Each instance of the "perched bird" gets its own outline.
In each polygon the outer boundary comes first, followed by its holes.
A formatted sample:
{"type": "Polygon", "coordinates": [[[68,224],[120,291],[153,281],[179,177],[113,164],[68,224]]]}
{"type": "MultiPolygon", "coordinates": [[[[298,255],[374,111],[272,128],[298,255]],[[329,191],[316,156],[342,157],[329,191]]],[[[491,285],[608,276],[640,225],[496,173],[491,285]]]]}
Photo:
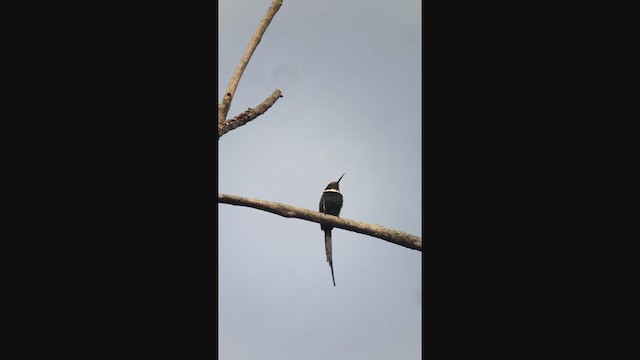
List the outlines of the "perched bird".
{"type": "MultiPolygon", "coordinates": [[[[338,181],[329,183],[321,196],[319,207],[319,211],[323,213],[338,216],[343,204],[343,197],[339,190],[339,183],[344,175],[344,172],[338,181]]],[[[325,233],[325,246],[327,261],[331,268],[332,279],[335,287],[335,281],[332,263],[332,246],[331,231],[333,226],[321,224],[321,228],[325,233]]]]}

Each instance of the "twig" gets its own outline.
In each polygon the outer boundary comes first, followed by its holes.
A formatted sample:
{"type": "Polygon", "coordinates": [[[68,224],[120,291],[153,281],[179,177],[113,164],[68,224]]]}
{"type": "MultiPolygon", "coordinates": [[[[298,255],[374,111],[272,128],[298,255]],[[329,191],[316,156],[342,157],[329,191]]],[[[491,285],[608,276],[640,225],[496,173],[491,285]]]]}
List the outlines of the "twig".
{"type": "Polygon", "coordinates": [[[231,78],[222,100],[218,107],[218,123],[221,124],[225,122],[232,100],[241,77],[253,53],[260,42],[262,37],[273,18],[281,6],[283,0],[273,0],[265,16],[260,23],[256,32],[251,40],[242,57],[239,64],[231,78]]]}
{"type": "Polygon", "coordinates": [[[282,97],[280,89],[276,89],[271,95],[260,104],[254,108],[250,108],[238,115],[232,119],[223,123],[218,123],[218,138],[230,131],[249,122],[265,112],[276,102],[278,98],[282,97]]]}
{"type": "Polygon", "coordinates": [[[328,215],[318,212],[280,203],[225,194],[218,194],[218,202],[221,203],[250,207],[269,212],[288,218],[297,218],[319,223],[325,223],[335,227],[375,237],[415,250],[422,251],[422,239],[414,235],[397,230],[385,228],[379,225],[360,222],[328,215]]]}

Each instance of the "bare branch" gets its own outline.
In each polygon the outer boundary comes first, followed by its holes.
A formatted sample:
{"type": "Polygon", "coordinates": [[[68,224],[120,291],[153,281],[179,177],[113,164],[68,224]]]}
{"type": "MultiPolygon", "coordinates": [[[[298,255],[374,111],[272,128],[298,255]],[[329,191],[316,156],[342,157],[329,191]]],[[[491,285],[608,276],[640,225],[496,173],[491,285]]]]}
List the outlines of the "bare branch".
{"type": "Polygon", "coordinates": [[[262,37],[270,23],[281,6],[282,4],[282,0],[273,0],[272,3],[265,16],[260,23],[254,35],[244,53],[231,79],[221,102],[218,107],[218,123],[220,124],[224,123],[237,87],[241,77],[253,53],[260,42],[262,37]]]}
{"type": "Polygon", "coordinates": [[[375,237],[412,249],[422,251],[422,239],[414,235],[404,232],[392,229],[385,228],[379,225],[360,222],[328,215],[318,212],[280,203],[225,194],[218,194],[218,202],[221,203],[250,207],[269,212],[288,218],[297,218],[318,223],[324,223],[339,228],[375,237]]]}
{"type": "Polygon", "coordinates": [[[271,95],[260,104],[254,108],[250,108],[228,121],[218,124],[218,138],[230,131],[238,127],[243,125],[259,116],[265,112],[276,102],[278,98],[282,97],[280,89],[276,89],[271,95]]]}

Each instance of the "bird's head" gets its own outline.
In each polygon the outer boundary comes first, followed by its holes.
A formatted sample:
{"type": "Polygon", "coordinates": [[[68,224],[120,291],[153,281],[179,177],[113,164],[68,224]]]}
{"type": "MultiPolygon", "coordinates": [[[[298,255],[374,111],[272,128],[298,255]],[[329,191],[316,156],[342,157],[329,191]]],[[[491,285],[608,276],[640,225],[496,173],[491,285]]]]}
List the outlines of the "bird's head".
{"type": "Polygon", "coordinates": [[[342,178],[346,173],[342,173],[344,174],[335,182],[332,182],[328,184],[325,190],[334,189],[339,191],[339,183],[342,178]]]}

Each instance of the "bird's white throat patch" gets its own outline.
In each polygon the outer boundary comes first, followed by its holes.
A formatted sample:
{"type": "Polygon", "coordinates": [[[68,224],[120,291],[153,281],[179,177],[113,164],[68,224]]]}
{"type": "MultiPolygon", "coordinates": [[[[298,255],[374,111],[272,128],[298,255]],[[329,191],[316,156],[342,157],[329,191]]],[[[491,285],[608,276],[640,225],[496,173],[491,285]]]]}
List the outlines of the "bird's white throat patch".
{"type": "Polygon", "coordinates": [[[324,190],[324,192],[332,192],[341,193],[336,189],[328,189],[324,190]]]}

